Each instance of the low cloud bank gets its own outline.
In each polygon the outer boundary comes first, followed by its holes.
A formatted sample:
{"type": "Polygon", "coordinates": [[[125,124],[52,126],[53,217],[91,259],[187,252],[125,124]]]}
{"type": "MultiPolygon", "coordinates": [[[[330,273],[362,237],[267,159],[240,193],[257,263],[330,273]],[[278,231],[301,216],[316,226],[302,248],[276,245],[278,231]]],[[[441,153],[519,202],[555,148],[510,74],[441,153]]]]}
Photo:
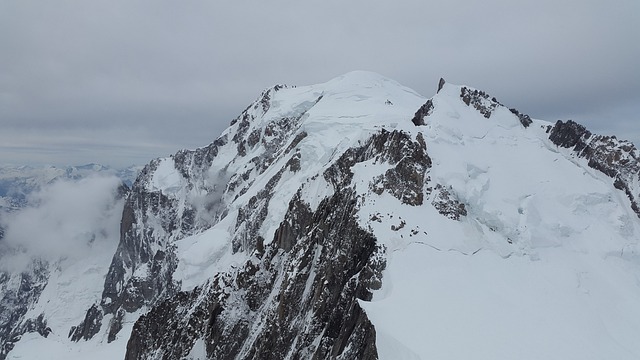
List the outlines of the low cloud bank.
{"type": "Polygon", "coordinates": [[[98,251],[103,248],[112,248],[119,240],[119,227],[124,201],[118,198],[118,188],[122,182],[116,177],[94,176],[75,181],[65,180],[56,182],[30,195],[28,207],[13,213],[5,214],[1,220],[1,226],[4,230],[4,236],[0,245],[0,270],[17,271],[25,268],[34,259],[38,258],[49,262],[53,262],[86,256],[92,251],[98,251]]]}

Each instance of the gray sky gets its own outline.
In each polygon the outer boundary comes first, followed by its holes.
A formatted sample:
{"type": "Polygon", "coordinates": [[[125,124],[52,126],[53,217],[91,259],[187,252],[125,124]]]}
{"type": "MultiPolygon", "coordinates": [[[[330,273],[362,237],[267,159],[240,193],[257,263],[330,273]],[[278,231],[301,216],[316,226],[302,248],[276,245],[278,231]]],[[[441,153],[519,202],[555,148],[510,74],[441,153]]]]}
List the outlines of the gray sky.
{"type": "Polygon", "coordinates": [[[351,70],[371,70],[390,77],[428,97],[433,96],[439,78],[485,90],[506,105],[544,120],[574,119],[596,132],[615,135],[640,143],[640,0],[534,0],[374,1],[370,0],[274,1],[56,1],[0,0],[0,163],[69,165],[95,162],[115,166],[146,163],[154,157],[170,155],[179,149],[208,145],[265,88],[275,84],[307,85],[326,81],[351,70]]]}

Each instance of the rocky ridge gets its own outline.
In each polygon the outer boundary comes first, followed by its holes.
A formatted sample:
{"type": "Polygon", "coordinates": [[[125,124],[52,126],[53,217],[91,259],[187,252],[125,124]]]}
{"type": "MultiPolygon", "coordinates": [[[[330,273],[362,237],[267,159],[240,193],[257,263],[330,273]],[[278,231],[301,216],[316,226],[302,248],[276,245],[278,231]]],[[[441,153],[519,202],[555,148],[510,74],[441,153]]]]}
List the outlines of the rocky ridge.
{"type": "Polygon", "coordinates": [[[585,158],[588,162],[588,166],[601,172],[612,178],[617,189],[624,191],[631,203],[632,210],[640,217],[640,208],[638,204],[640,177],[640,158],[637,150],[631,142],[618,139],[614,136],[606,136],[593,134],[583,126],[571,120],[565,122],[558,120],[553,127],[548,126],[549,139],[558,146],[570,149],[579,158],[585,158]]]}

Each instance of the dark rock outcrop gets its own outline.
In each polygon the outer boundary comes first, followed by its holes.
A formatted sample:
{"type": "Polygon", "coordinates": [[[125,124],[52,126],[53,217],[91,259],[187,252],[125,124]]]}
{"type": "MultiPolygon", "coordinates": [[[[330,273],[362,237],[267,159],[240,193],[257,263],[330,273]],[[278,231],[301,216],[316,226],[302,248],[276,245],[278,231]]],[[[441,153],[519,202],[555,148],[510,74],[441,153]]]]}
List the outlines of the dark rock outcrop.
{"type": "MultiPolygon", "coordinates": [[[[470,89],[466,87],[462,87],[460,97],[463,102],[468,106],[472,106],[486,118],[489,119],[493,113],[499,106],[503,106],[495,97],[491,97],[485,92],[474,89],[470,89]]],[[[518,119],[522,126],[526,128],[530,126],[533,122],[529,115],[523,114],[512,107],[510,110],[518,119]]]]}
{"type": "Polygon", "coordinates": [[[20,273],[12,274],[5,272],[0,272],[0,288],[2,296],[0,299],[0,360],[5,359],[8,353],[13,349],[15,342],[17,342],[25,332],[42,332],[43,336],[48,333],[45,319],[25,320],[24,317],[28,310],[37,300],[47,284],[49,274],[48,263],[44,261],[35,259],[31,262],[26,270],[20,273]]]}
{"type": "Polygon", "coordinates": [[[121,329],[122,331],[123,323],[126,312],[123,308],[119,308],[112,318],[109,323],[109,328],[107,338],[108,344],[117,339],[116,338],[121,329]]]}
{"type": "Polygon", "coordinates": [[[593,134],[582,125],[570,120],[565,123],[564,121],[558,120],[555,125],[550,131],[549,138],[555,145],[567,148],[573,148],[572,150],[579,153],[587,147],[587,142],[593,134]]]}
{"type": "Polygon", "coordinates": [[[468,106],[472,106],[486,118],[490,118],[494,110],[501,104],[494,98],[491,99],[489,95],[482,91],[466,88],[468,87],[462,87],[460,97],[464,103],[468,106]]]}
{"type": "Polygon", "coordinates": [[[446,83],[445,79],[444,78],[440,78],[438,85],[437,92],[438,93],[440,92],[446,83]]]}
{"type": "Polygon", "coordinates": [[[47,326],[47,321],[44,316],[44,314],[40,314],[37,318],[33,319],[29,319],[24,322],[21,326],[20,332],[25,333],[39,333],[42,337],[47,338],[50,333],[52,332],[51,328],[47,326]]]}
{"type": "Polygon", "coordinates": [[[520,122],[525,128],[529,127],[532,123],[533,121],[530,117],[529,115],[520,113],[517,109],[513,108],[508,109],[515,115],[517,116],[520,122]]]}
{"type": "Polygon", "coordinates": [[[437,209],[439,213],[453,220],[460,220],[461,216],[466,216],[467,214],[466,206],[462,203],[446,188],[439,184],[437,184],[434,189],[435,193],[434,197],[432,201],[432,205],[437,209]]]}
{"type": "Polygon", "coordinates": [[[238,272],[219,275],[211,282],[205,295],[200,288],[188,293],[179,293],[175,298],[165,301],[137,321],[127,348],[127,359],[146,359],[151,353],[164,359],[178,358],[187,355],[197,339],[203,339],[208,357],[216,359],[247,359],[268,358],[279,359],[289,355],[294,359],[357,358],[376,359],[375,331],[358,304],[358,299],[368,300],[371,296],[369,290],[373,273],[378,274],[383,265],[375,261],[373,254],[380,250],[375,244],[375,239],[355,225],[354,219],[349,217],[355,203],[352,192],[337,195],[326,201],[313,214],[299,199],[292,202],[287,218],[306,212],[307,224],[299,224],[289,233],[296,241],[289,251],[279,248],[276,242],[270,244],[260,261],[250,260],[238,272]],[[318,228],[310,235],[306,234],[317,224],[327,224],[324,229],[318,228]],[[344,200],[353,205],[343,208],[344,200]]]}
{"type": "Polygon", "coordinates": [[[69,333],[71,340],[76,342],[82,339],[87,340],[91,338],[99,332],[102,324],[103,314],[102,309],[95,303],[87,312],[83,321],[77,326],[72,327],[69,333]]]}
{"type": "Polygon", "coordinates": [[[427,154],[426,149],[426,144],[421,134],[417,134],[417,140],[413,141],[409,136],[401,132],[388,132],[384,131],[376,137],[377,150],[382,154],[388,154],[388,157],[383,160],[395,166],[387,171],[382,175],[374,179],[374,181],[371,185],[372,191],[378,194],[387,191],[405,204],[416,206],[423,204],[423,190],[426,172],[431,166],[431,160],[427,154]]]}
{"type": "Polygon", "coordinates": [[[430,98],[428,101],[419,108],[412,119],[413,124],[417,126],[425,125],[424,118],[430,115],[431,115],[432,112],[434,108],[433,102],[430,98]]]}
{"type": "Polygon", "coordinates": [[[638,203],[639,193],[634,193],[632,185],[640,180],[640,157],[636,148],[631,142],[620,140],[613,136],[594,135],[583,126],[571,120],[565,122],[558,120],[555,125],[548,131],[551,142],[558,146],[571,149],[579,158],[585,158],[588,162],[588,166],[601,172],[612,178],[614,186],[625,193],[630,200],[632,209],[640,218],[640,207],[638,203]]]}

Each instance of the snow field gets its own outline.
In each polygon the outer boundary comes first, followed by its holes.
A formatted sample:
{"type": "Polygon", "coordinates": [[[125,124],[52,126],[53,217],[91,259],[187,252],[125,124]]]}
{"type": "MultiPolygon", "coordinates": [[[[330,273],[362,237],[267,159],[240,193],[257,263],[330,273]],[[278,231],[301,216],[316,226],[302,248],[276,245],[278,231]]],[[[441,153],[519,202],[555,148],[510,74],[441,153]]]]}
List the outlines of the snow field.
{"type": "Polygon", "coordinates": [[[640,359],[640,344],[635,340],[640,332],[640,268],[637,255],[639,223],[624,194],[613,188],[611,179],[568,156],[549,142],[541,129],[546,123],[537,121],[525,130],[509,111],[497,109],[488,120],[457,98],[459,88],[448,85],[434,99],[435,108],[426,125],[413,131],[421,131],[427,142],[427,150],[434,163],[429,172],[432,182],[447,186],[465,206],[469,214],[458,222],[441,217],[427,202],[417,209],[404,205],[389,195],[367,194],[370,198],[360,211],[361,225],[370,227],[387,250],[388,262],[383,278],[383,287],[374,294],[373,302],[360,302],[376,328],[380,359],[479,359],[640,359]],[[401,230],[391,230],[401,217],[405,224],[401,230]],[[373,222],[371,214],[385,209],[373,222]],[[410,229],[420,230],[410,237],[410,229]]]}

